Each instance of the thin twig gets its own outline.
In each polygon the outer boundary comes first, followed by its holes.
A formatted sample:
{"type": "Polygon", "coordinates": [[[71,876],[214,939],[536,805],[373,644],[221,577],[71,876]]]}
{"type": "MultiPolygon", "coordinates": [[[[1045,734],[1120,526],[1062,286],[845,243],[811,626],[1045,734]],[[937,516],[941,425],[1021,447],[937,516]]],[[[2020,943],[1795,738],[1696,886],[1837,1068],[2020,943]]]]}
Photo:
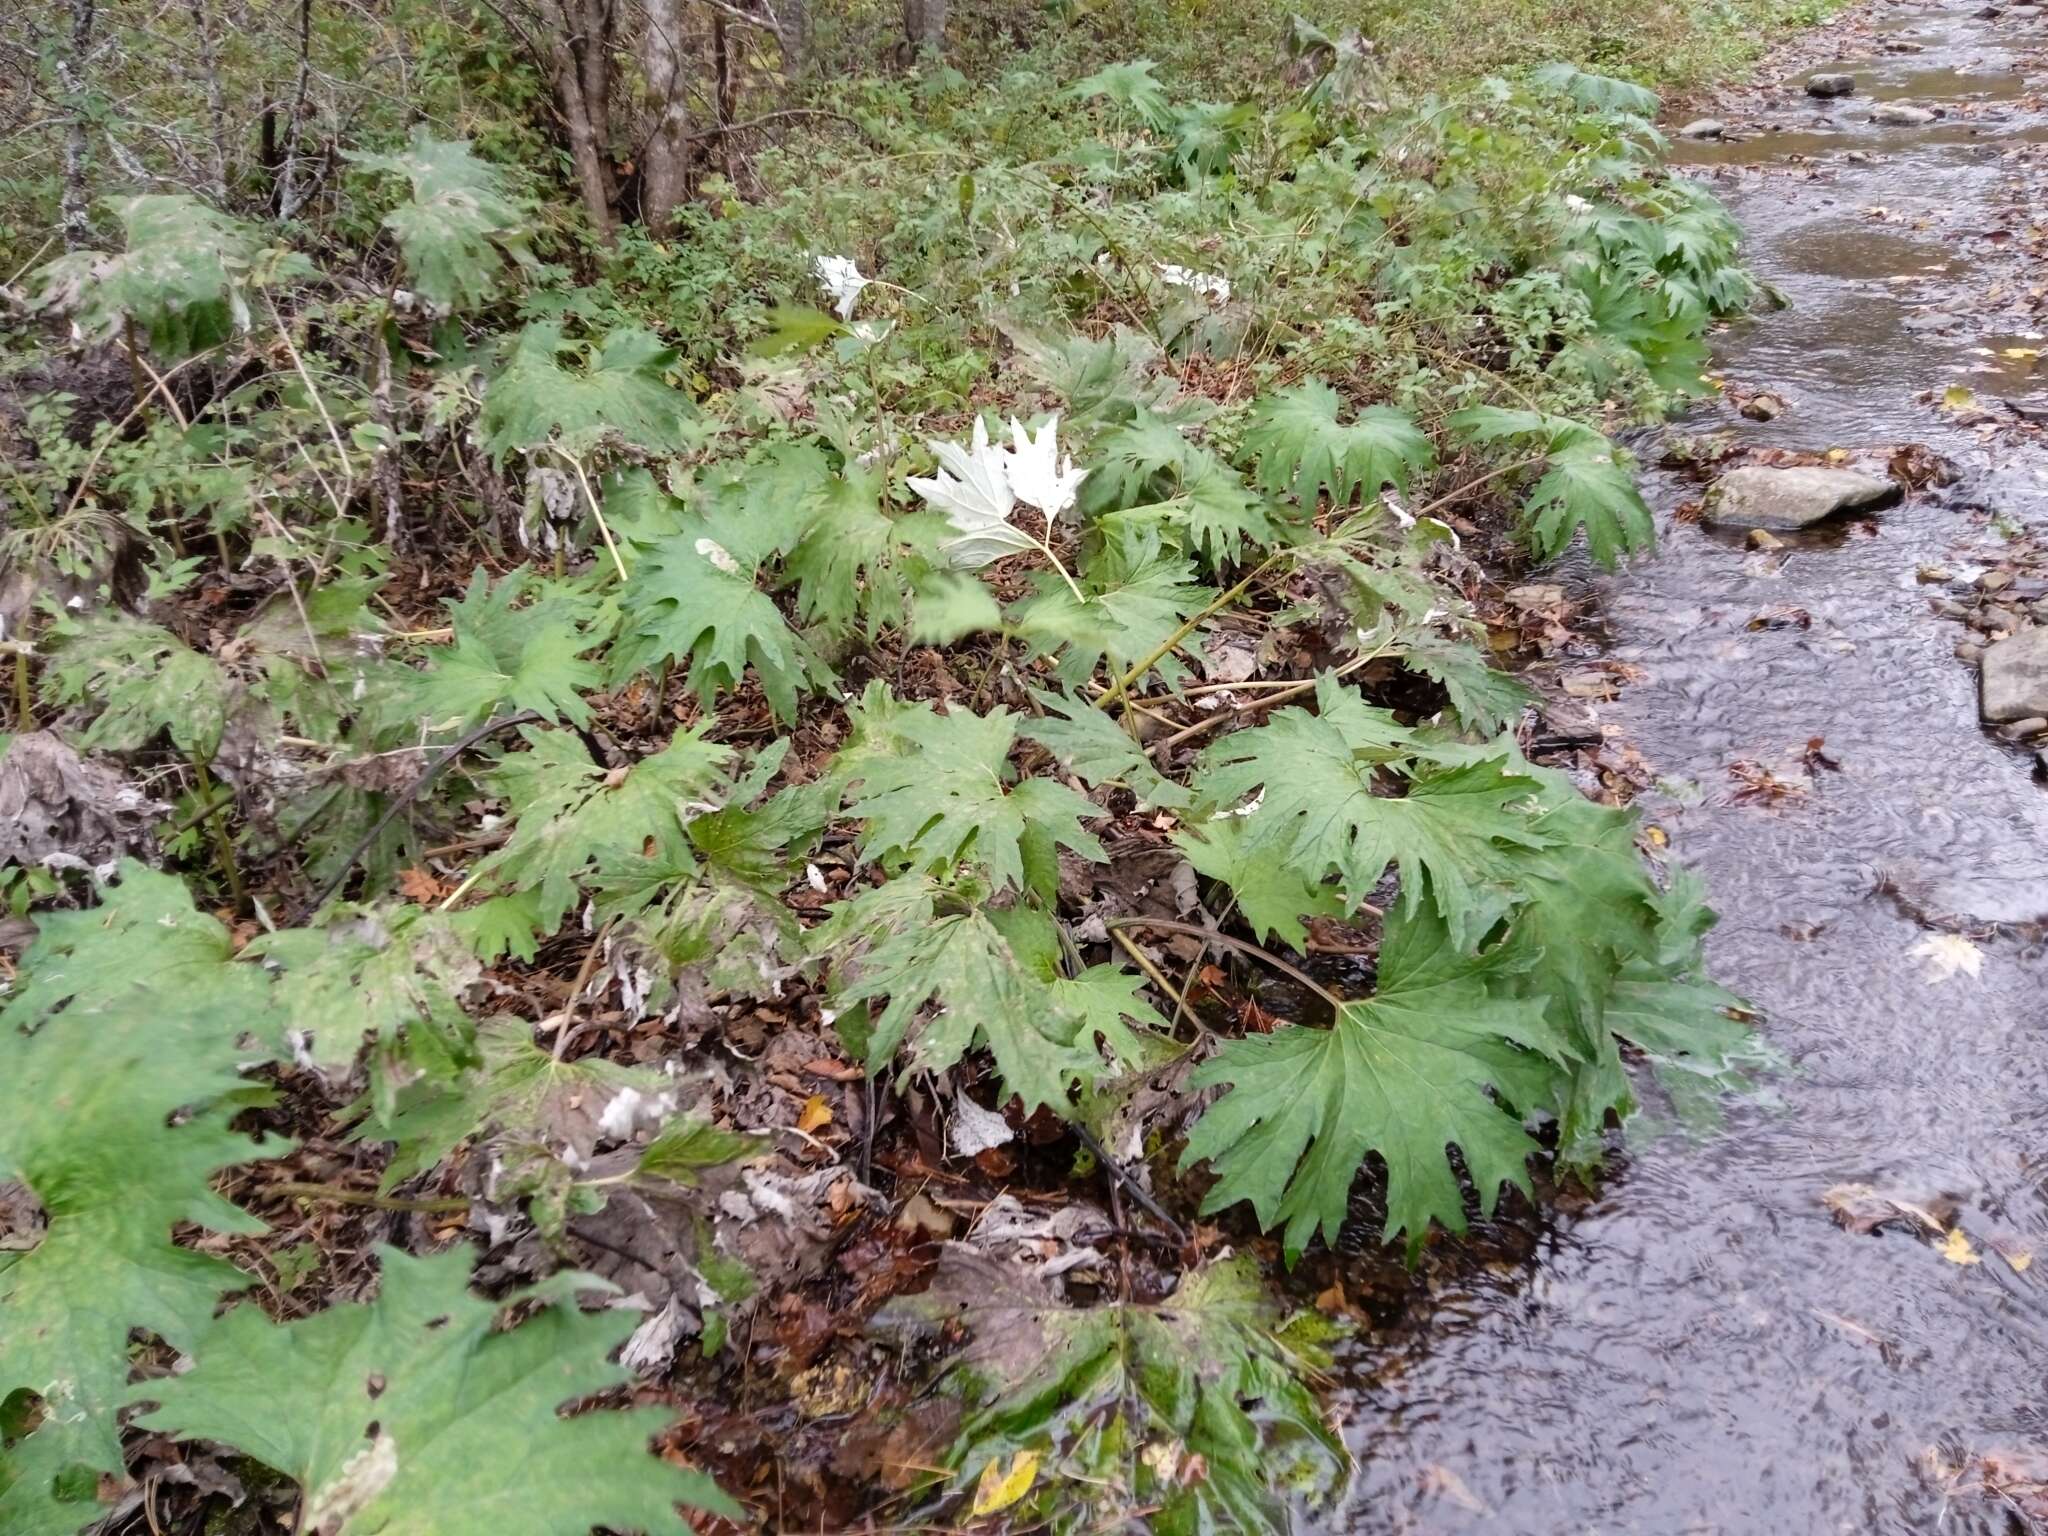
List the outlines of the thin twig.
{"type": "Polygon", "coordinates": [[[866,137],[866,129],[857,119],[839,112],[813,108],[788,108],[769,112],[754,118],[689,135],[686,142],[696,142],[740,133],[779,119],[798,117],[819,117],[845,123],[866,137]]]}
{"type": "Polygon", "coordinates": [[[356,844],[345,859],[305,909],[300,919],[302,923],[318,912],[345,882],[357,862],[396,817],[400,814],[460,755],[470,747],[492,735],[514,727],[542,720],[540,713],[528,710],[486,722],[467,733],[441,752],[407,788],[400,792],[377,822],[356,844]]]}
{"type": "Polygon", "coordinates": [[[386,1196],[319,1183],[280,1182],[265,1186],[263,1192],[282,1196],[366,1207],[388,1211],[427,1214],[452,1214],[468,1211],[472,1202],[466,1197],[411,1199],[386,1196]]]}
{"type": "MultiPolygon", "coordinates": [[[[1126,927],[1150,927],[1183,934],[1231,949],[1263,962],[1304,987],[1335,1010],[1344,1009],[1346,1002],[1303,971],[1258,945],[1222,934],[1211,928],[1170,919],[1150,917],[1139,917],[1112,921],[1106,925],[1112,932],[1126,927]]],[[[1377,908],[1361,904],[1361,910],[1381,916],[1377,908]]]]}
{"type": "Polygon", "coordinates": [[[1077,1124],[1074,1128],[1082,1141],[1114,1181],[1122,1186],[1139,1206],[1172,1231],[1184,1246],[1189,1240],[1186,1231],[1122,1165],[1086,1127],[1077,1124]]]}
{"type": "Polygon", "coordinates": [[[622,582],[628,578],[626,568],[581,461],[577,456],[562,451],[562,456],[570,465],[583,492],[612,558],[619,577],[622,582]]]}
{"type": "Polygon", "coordinates": [[[613,926],[609,918],[598,930],[585,954],[570,988],[556,1024],[556,1036],[551,1053],[554,1063],[562,1063],[570,1040],[580,1033],[580,1025],[572,1021],[577,1001],[596,969],[598,959],[613,926]]]}
{"type": "Polygon", "coordinates": [[[1183,991],[1175,987],[1133,941],[1120,931],[1112,930],[1110,936],[1130,957],[1155,988],[1175,1003],[1178,1012],[1186,1012],[1192,1017],[1183,991]]]}

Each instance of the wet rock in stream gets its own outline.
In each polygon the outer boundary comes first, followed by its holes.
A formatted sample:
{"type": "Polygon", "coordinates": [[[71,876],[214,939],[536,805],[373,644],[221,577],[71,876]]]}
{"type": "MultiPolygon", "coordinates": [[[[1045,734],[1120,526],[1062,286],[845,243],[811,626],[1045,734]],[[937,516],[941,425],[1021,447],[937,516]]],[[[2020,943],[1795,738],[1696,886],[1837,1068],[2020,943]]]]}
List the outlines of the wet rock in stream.
{"type": "Polygon", "coordinates": [[[1718,119],[1703,118],[1685,124],[1676,131],[1679,138],[1705,140],[1717,140],[1723,138],[1726,132],[1726,125],[1718,119]]]}
{"type": "Polygon", "coordinates": [[[1884,102],[1873,108],[1870,119],[1873,123],[1891,126],[1922,126],[1936,122],[1938,115],[1935,111],[1902,102],[1884,102]]]}
{"type": "Polygon", "coordinates": [[[1727,527],[1784,531],[1804,529],[1842,512],[1886,506],[1900,499],[1901,489],[1891,478],[1862,471],[1814,466],[1776,467],[1749,465],[1725,473],[1708,492],[1703,513],[1706,522],[1727,527]]]}
{"type": "Polygon", "coordinates": [[[1855,89],[1855,78],[1853,74],[1842,72],[1818,73],[1807,80],[1805,87],[1807,95],[1824,98],[1842,97],[1852,94],[1855,89]]]}
{"type": "Polygon", "coordinates": [[[2048,714],[2048,627],[2039,627],[2022,631],[1987,648],[1981,663],[1980,705],[1983,718],[1993,723],[2018,721],[2048,714]]]}

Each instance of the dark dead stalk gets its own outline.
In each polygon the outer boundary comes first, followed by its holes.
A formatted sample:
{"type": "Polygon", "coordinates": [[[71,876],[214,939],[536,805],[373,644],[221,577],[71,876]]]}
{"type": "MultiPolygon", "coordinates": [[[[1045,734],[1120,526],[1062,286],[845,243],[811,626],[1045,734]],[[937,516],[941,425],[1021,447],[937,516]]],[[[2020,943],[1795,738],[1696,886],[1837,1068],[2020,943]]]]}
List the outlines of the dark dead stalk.
{"type": "Polygon", "coordinates": [[[311,918],[342,886],[357,863],[397,816],[406,810],[457,757],[479,742],[502,731],[542,720],[539,713],[528,710],[486,722],[467,733],[441,752],[413,782],[397,795],[381,817],[357,843],[304,910],[300,919],[302,923],[311,918]]]}
{"type": "MultiPolygon", "coordinates": [[[[1105,925],[1112,931],[1130,927],[1153,928],[1188,935],[1256,959],[1298,983],[1335,1010],[1343,1010],[1346,1002],[1303,971],[1258,945],[1225,935],[1211,928],[1176,920],[1152,917],[1138,917],[1112,921],[1105,925]]],[[[1377,908],[1362,905],[1360,909],[1381,916],[1377,908]]]]}

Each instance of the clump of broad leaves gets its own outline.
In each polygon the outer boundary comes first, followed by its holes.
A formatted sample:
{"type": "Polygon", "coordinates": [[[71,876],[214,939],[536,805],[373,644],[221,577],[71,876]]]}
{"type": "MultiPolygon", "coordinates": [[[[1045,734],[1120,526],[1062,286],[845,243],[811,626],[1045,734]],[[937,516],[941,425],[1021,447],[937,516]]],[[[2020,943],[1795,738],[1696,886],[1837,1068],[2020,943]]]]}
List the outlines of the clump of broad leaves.
{"type": "MultiPolygon", "coordinates": [[[[1005,256],[1041,323],[1026,327],[976,283],[939,304],[903,290],[988,261],[973,200],[1028,208],[1045,178],[1003,163],[868,242],[890,284],[839,253],[792,264],[732,395],[714,396],[655,331],[548,295],[513,177],[429,133],[354,161],[381,214],[387,288],[328,280],[277,231],[168,195],[126,201],[122,250],[65,257],[42,272],[36,302],[171,369],[262,357],[274,372],[67,458],[53,428],[9,518],[9,569],[72,598],[37,611],[18,680],[78,760],[143,766],[178,799],[94,834],[92,878],[44,912],[0,1014],[0,1176],[37,1214],[0,1262],[0,1529],[55,1534],[90,1524],[124,1471],[123,1426],[225,1445],[296,1482],[307,1531],[673,1529],[679,1508],[738,1514],[708,1476],[647,1454],[660,1412],[616,1407],[632,1313],[589,1309],[603,1285],[567,1269],[529,1289],[479,1294],[468,1251],[380,1252],[374,1294],[276,1323],[209,1237],[253,1229],[218,1179],[291,1149],[237,1128],[283,1066],[322,1075],[399,1188],[465,1147],[488,1147],[503,1216],[551,1233],[637,1179],[681,1185],[761,1151],[751,1131],[684,1114],[661,1076],[549,1049],[492,1009],[493,977],[600,943],[641,1018],[694,999],[805,996],[869,1076],[987,1066],[1015,1111],[1104,1126],[1151,1080],[1141,1133],[1207,1178],[1202,1213],[1245,1208],[1291,1260],[1340,1229],[1362,1169],[1384,1180],[1385,1236],[1413,1250],[1529,1184],[1533,1157],[1590,1167],[1644,1071],[1717,1088],[1734,1080],[1747,1033],[1699,963],[1709,912],[1684,874],[1652,878],[1628,811],[1596,804],[1517,746],[1527,691],[1488,661],[1453,520],[1498,496],[1534,557],[1582,542],[1604,564],[1652,542],[1626,453],[1568,407],[1606,395],[1638,401],[1696,376],[1703,326],[1747,297],[1724,216],[1656,171],[1639,97],[1573,70],[1454,111],[1352,117],[1344,50],[1331,45],[1314,89],[1282,112],[1174,101],[1145,65],[1116,65],[1061,92],[1055,114],[1106,188],[1096,234],[1050,223],[1005,256]],[[1372,943],[1371,983],[1314,987],[1300,1017],[1221,1041],[1191,1027],[1149,960],[1143,911],[1081,913],[1133,817],[1186,866],[1187,915],[1244,950],[1299,957],[1314,920],[1372,943]],[[461,463],[451,495],[511,494],[502,540],[426,629],[395,619],[380,463],[461,463]],[[1478,364],[1362,388],[1373,347],[1410,348],[1420,331],[1508,339],[1506,406],[1478,364]],[[179,609],[207,565],[188,537],[271,590],[195,625],[179,609]],[[966,333],[1011,342],[968,381],[1011,409],[963,410],[931,356],[966,333]],[[1291,633],[1238,695],[1205,680],[1210,640],[1291,633]],[[626,1103],[602,1176],[558,1132],[565,1103],[626,1103]],[[985,685],[939,698],[906,682],[905,658],[928,647],[975,662],[985,685]],[[428,899],[394,883],[453,845],[460,878],[428,899]],[[610,713],[652,696],[654,744],[623,750],[610,713]],[[1382,296],[1311,332],[1305,294],[1382,296]],[[1485,257],[1509,275],[1480,292],[1445,276],[1485,257]],[[1286,230],[1287,261],[1262,267],[1259,242],[1286,230]],[[1091,319],[1099,282],[1129,323],[1091,319]],[[833,751],[791,750],[823,718],[833,751]]],[[[947,1348],[962,1427],[929,1497],[1078,1530],[1143,1518],[1162,1530],[1282,1528],[1291,1490],[1334,1488],[1346,1457],[1309,1393],[1323,1330],[1283,1316],[1242,1258],[1194,1268],[1165,1297],[1066,1310],[1038,1274],[955,1245],[924,1294],[890,1303],[884,1330],[947,1348]]],[[[7,886],[22,906],[64,890],[24,859],[7,886]]]]}

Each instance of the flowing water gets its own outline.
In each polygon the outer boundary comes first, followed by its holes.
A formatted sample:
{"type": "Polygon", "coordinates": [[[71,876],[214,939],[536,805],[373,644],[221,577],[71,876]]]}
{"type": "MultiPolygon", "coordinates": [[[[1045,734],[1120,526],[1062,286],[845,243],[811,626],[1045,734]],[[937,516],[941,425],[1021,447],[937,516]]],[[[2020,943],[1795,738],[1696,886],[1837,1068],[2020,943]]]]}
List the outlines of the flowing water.
{"type": "MultiPolygon", "coordinates": [[[[1344,1532],[1659,1533],[2012,1531],[2020,1515],[1983,1492],[1970,1460],[2048,1452],[2048,989],[2048,792],[2030,776],[2031,756],[1979,726],[1973,670],[1952,655],[1966,630],[1934,616],[1916,570],[1996,540],[1985,512],[2026,524],[2048,523],[2048,451],[1963,425],[1937,402],[1951,384],[2048,410],[2048,380],[2027,357],[2029,289],[2048,275],[2025,264],[2014,200],[2048,184],[2048,113],[2026,92],[2048,19],[1975,16],[1983,0],[1887,9],[1849,100],[1810,101],[1794,79],[1756,96],[1745,142],[1676,146],[1744,221],[1750,263],[1790,301],[1723,336],[1716,361],[1733,379],[1782,394],[1790,410],[1764,425],[1716,405],[1677,425],[1678,432],[1735,430],[1743,443],[1807,449],[1923,443],[1954,461],[1964,478],[1869,519],[1766,553],[1667,514],[1696,484],[1653,475],[1663,509],[1660,553],[1588,588],[1607,617],[1607,658],[1636,670],[1618,700],[1600,706],[1674,791],[1641,800],[1678,858],[1706,876],[1723,919],[1708,945],[1716,977],[1754,1001],[1786,1066],[1712,1131],[1635,1137],[1594,1196],[1505,1220],[1423,1273],[1350,1348],[1340,1370],[1360,1479],[1327,1528],[1344,1532]],[[1982,1263],[1961,1264],[1898,1228],[1858,1236],[1831,1221],[1822,1193],[1848,1182],[1954,1208],[1982,1263]],[[1806,788],[1777,806],[1734,800],[1730,765],[1747,758],[1806,788]],[[1871,103],[1906,96],[1950,115],[1921,129],[1872,124],[1871,103]],[[1934,980],[1928,938],[1968,936],[1981,968],[1934,980]],[[1993,1241],[2044,1255],[2023,1273],[1998,1256],[1993,1241]],[[1751,628],[1757,616],[1791,609],[1811,623],[1751,628]],[[1814,736],[1840,771],[1800,766],[1814,736]]],[[[1373,1286],[1363,1262],[1351,1272],[1354,1298],[1373,1286]]]]}

